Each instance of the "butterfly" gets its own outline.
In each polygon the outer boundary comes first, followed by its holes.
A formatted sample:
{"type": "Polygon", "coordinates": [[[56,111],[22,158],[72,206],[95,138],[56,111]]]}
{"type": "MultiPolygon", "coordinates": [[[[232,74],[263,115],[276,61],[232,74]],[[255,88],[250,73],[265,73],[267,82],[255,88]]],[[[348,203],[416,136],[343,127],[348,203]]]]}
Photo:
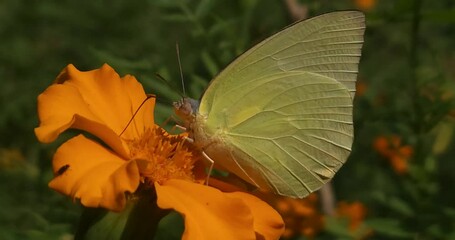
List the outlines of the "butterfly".
{"type": "Polygon", "coordinates": [[[325,14],[299,22],[288,27],[263,41],[241,55],[212,80],[199,101],[186,97],[174,103],[174,112],[186,122],[184,126],[189,132],[189,136],[197,147],[218,166],[234,174],[258,188],[282,195],[301,198],[318,189],[331,179],[348,158],[353,140],[353,99],[365,28],[365,18],[363,13],[356,11],[340,11],[325,14]]]}

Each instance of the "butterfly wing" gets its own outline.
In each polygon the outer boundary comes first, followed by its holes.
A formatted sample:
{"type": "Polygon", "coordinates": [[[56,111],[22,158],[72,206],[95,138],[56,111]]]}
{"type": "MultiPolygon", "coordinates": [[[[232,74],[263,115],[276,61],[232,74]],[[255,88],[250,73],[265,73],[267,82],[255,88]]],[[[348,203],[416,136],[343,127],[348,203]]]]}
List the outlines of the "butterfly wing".
{"type": "Polygon", "coordinates": [[[355,91],[355,82],[363,40],[364,24],[364,14],[354,11],[345,11],[326,14],[295,24],[265,40],[242,55],[232,63],[212,81],[201,100],[199,114],[205,119],[202,128],[205,133],[215,136],[218,142],[207,147],[205,151],[212,157],[219,151],[228,154],[225,160],[214,158],[217,163],[259,187],[272,190],[283,195],[302,197],[317,189],[327,182],[345,161],[349,154],[353,136],[352,117],[352,101],[355,91]]]}

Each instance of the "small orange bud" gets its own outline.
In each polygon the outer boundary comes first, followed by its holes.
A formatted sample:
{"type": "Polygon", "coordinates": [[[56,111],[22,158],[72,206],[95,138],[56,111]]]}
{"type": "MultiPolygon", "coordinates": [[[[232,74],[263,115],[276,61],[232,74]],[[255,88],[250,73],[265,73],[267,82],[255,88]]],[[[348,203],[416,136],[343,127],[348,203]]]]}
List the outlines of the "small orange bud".
{"type": "Polygon", "coordinates": [[[408,169],[407,158],[405,158],[401,156],[395,155],[390,160],[392,167],[396,173],[401,175],[407,173],[408,169]]]}
{"type": "Polygon", "coordinates": [[[355,0],[355,4],[357,8],[361,10],[366,11],[372,10],[375,6],[376,4],[376,0],[355,0]]]}
{"type": "Polygon", "coordinates": [[[410,158],[411,157],[413,153],[413,149],[412,146],[406,145],[407,146],[403,146],[398,149],[400,150],[398,150],[401,155],[406,158],[410,158]]]}
{"type": "Polygon", "coordinates": [[[363,81],[357,81],[356,84],[356,95],[359,96],[363,96],[367,90],[367,84],[363,81]]]}
{"type": "Polygon", "coordinates": [[[339,217],[345,217],[349,219],[349,228],[351,231],[355,231],[360,225],[366,216],[367,210],[367,209],[361,202],[355,201],[357,202],[350,203],[344,202],[340,202],[338,203],[337,214],[339,217]]]}
{"type": "Polygon", "coordinates": [[[289,202],[284,199],[279,199],[276,203],[276,209],[280,212],[284,214],[288,213],[291,209],[291,207],[289,203],[289,202]]]}
{"type": "Polygon", "coordinates": [[[373,145],[374,147],[379,153],[384,154],[388,149],[389,143],[386,137],[382,136],[378,136],[374,141],[373,145]]]}

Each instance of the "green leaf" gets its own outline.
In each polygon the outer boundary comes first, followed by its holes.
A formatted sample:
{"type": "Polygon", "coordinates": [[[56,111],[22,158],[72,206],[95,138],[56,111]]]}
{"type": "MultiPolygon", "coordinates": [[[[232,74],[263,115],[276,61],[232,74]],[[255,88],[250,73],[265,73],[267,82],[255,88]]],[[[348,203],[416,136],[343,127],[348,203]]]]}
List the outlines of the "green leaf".
{"type": "Polygon", "coordinates": [[[219,69],[214,59],[207,51],[203,51],[201,54],[202,60],[205,65],[206,68],[209,72],[211,76],[216,76],[219,70],[219,69]]]}
{"type": "Polygon", "coordinates": [[[405,216],[414,216],[415,214],[413,210],[409,205],[408,203],[400,199],[395,197],[391,197],[388,202],[389,207],[391,208],[397,212],[405,216]]]}
{"type": "Polygon", "coordinates": [[[181,97],[179,91],[181,88],[169,82],[159,81],[158,79],[154,79],[145,76],[141,77],[143,81],[142,80],[143,85],[147,88],[151,89],[152,92],[157,95],[157,101],[162,101],[164,97],[165,98],[175,100],[179,99],[181,97]]]}
{"type": "Polygon", "coordinates": [[[412,236],[412,233],[405,231],[398,220],[392,219],[380,218],[377,218],[373,219],[369,219],[365,221],[365,224],[371,227],[376,233],[386,235],[391,237],[404,238],[408,238],[412,236]]]}
{"type": "Polygon", "coordinates": [[[75,236],[75,240],[83,239],[86,240],[122,240],[135,239],[139,240],[144,239],[153,239],[159,222],[168,212],[157,207],[156,202],[156,195],[154,191],[145,191],[129,200],[124,210],[120,212],[113,212],[100,208],[86,208],[82,215],[79,227],[75,236]]]}
{"type": "Polygon", "coordinates": [[[207,15],[212,11],[215,4],[215,1],[211,0],[203,0],[199,2],[195,11],[195,16],[199,19],[206,16],[207,15]]]}
{"type": "Polygon", "coordinates": [[[424,12],[424,17],[429,20],[433,21],[437,23],[443,23],[441,24],[448,23],[455,23],[455,9],[451,8],[453,9],[448,9],[436,11],[428,11],[424,12]]]}
{"type": "Polygon", "coordinates": [[[158,230],[155,239],[158,240],[164,239],[169,240],[181,240],[184,229],[184,222],[182,217],[179,213],[175,212],[171,212],[171,213],[164,217],[163,218],[160,222],[158,226],[158,230]]]}
{"type": "Polygon", "coordinates": [[[190,76],[192,84],[191,83],[189,91],[190,89],[191,96],[201,96],[205,89],[207,85],[207,80],[209,79],[205,79],[198,75],[194,74],[190,76]]]}
{"type": "Polygon", "coordinates": [[[432,150],[434,154],[440,154],[444,153],[447,149],[452,140],[452,138],[454,130],[454,124],[453,122],[445,121],[441,121],[436,127],[436,138],[435,138],[432,150]]]}
{"type": "Polygon", "coordinates": [[[174,22],[180,22],[184,23],[189,21],[189,19],[187,15],[179,14],[169,14],[164,16],[161,18],[165,21],[174,22]]]}
{"type": "Polygon", "coordinates": [[[330,233],[336,236],[343,237],[349,237],[350,235],[348,229],[348,219],[344,218],[327,217],[325,220],[325,230],[330,233]]]}

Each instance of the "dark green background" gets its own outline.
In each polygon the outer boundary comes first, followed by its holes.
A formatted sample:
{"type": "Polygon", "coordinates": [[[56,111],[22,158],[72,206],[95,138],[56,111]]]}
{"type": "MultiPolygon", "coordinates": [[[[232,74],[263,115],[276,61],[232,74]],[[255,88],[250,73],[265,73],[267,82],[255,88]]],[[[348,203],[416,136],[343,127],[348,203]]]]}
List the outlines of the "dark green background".
{"type": "MultiPolygon", "coordinates": [[[[122,75],[133,73],[149,92],[157,94],[159,99],[156,122],[160,123],[172,114],[170,103],[179,98],[179,94],[154,77],[157,72],[181,90],[175,47],[177,41],[180,46],[180,52],[187,93],[191,97],[198,98],[210,79],[238,55],[263,39],[293,22],[284,1],[272,0],[217,1],[213,0],[193,1],[140,0],[136,1],[48,1],[2,0],[0,6],[0,239],[63,239],[70,237],[77,225],[80,209],[68,199],[48,189],[47,184],[52,177],[51,166],[52,154],[61,142],[46,145],[38,143],[32,129],[38,125],[36,113],[36,98],[67,64],[71,63],[81,70],[95,69],[107,62],[122,75]]],[[[455,165],[453,157],[455,150],[452,139],[455,117],[455,46],[455,3],[451,0],[378,0],[375,7],[367,12],[367,30],[360,68],[359,79],[368,87],[364,95],[355,98],[355,141],[351,157],[333,181],[337,200],[364,202],[368,209],[368,216],[364,223],[373,229],[372,239],[455,239],[455,165]],[[396,174],[385,159],[376,152],[372,145],[377,136],[399,135],[403,143],[414,147],[414,156],[409,160],[410,172],[402,176],[396,174]]],[[[307,8],[310,17],[326,12],[357,8],[353,1],[308,1],[299,1],[307,8]]],[[[350,239],[341,225],[329,224],[317,239],[350,239]]],[[[160,236],[179,231],[172,219],[167,219],[160,236]]]]}

